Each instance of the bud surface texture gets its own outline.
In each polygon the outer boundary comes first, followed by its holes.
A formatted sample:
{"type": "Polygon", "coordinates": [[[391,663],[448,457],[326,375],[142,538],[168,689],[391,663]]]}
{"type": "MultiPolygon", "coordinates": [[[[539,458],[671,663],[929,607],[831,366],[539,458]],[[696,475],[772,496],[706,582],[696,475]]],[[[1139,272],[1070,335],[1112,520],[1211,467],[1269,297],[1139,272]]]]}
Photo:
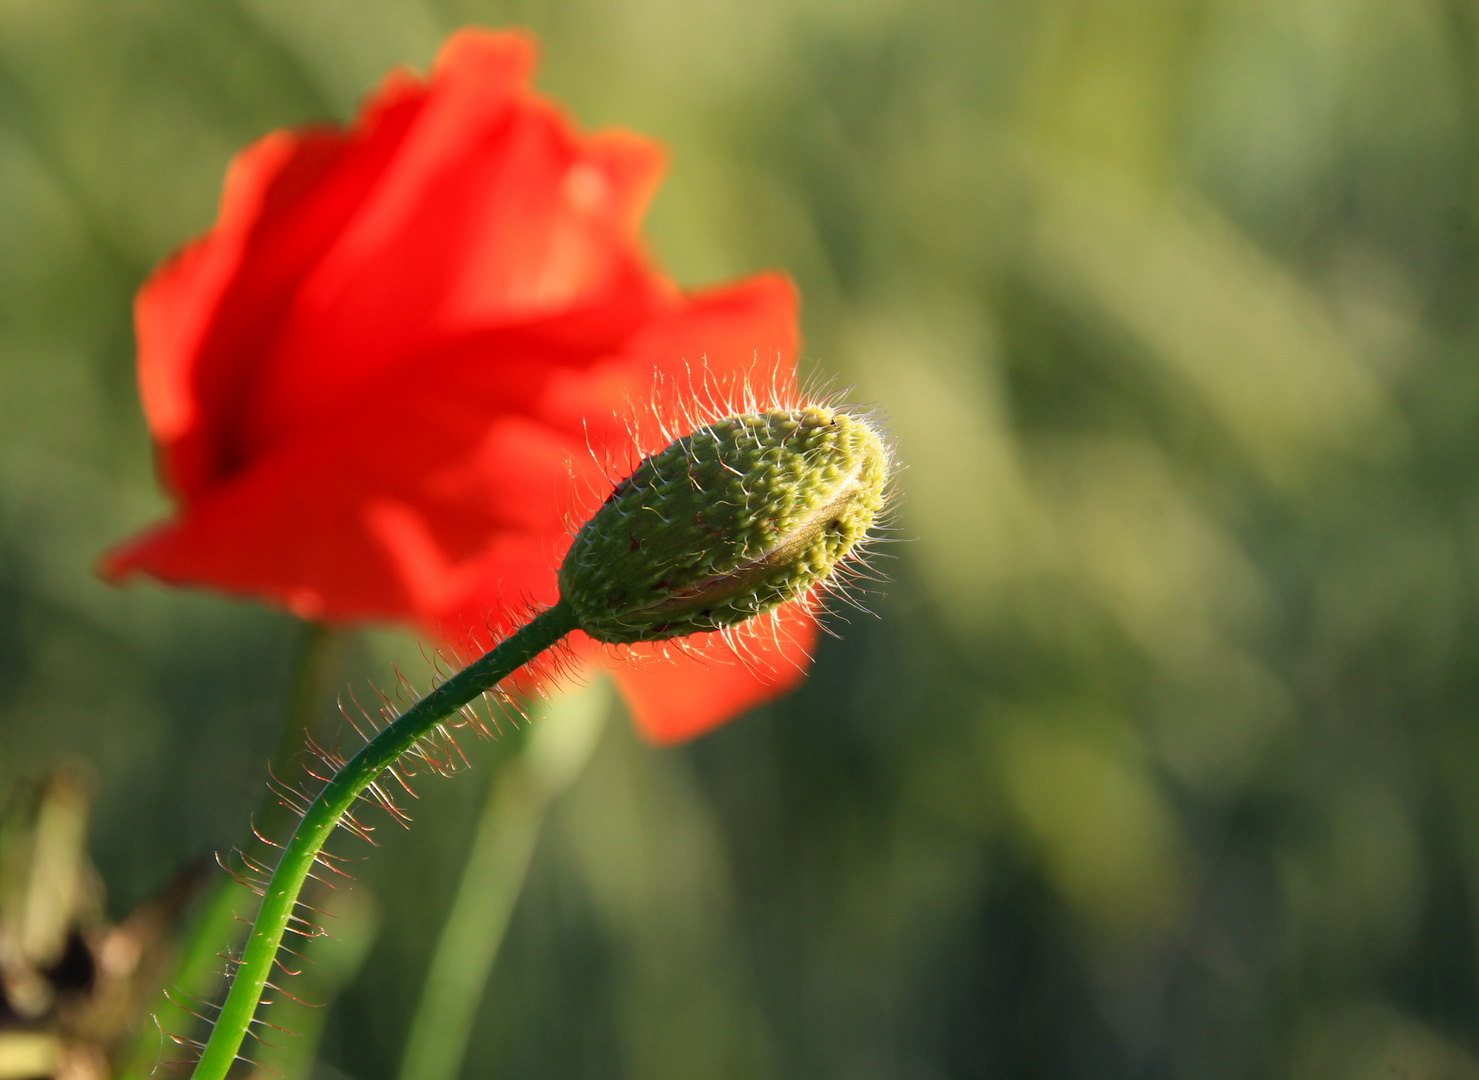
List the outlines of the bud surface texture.
{"type": "Polygon", "coordinates": [[[705,426],[643,460],[577,534],[558,574],[562,597],[573,607],[581,629],[595,640],[612,643],[651,641],[732,627],[802,595],[827,579],[866,536],[883,506],[892,463],[887,445],[867,420],[815,405],[728,417],[705,426]]]}

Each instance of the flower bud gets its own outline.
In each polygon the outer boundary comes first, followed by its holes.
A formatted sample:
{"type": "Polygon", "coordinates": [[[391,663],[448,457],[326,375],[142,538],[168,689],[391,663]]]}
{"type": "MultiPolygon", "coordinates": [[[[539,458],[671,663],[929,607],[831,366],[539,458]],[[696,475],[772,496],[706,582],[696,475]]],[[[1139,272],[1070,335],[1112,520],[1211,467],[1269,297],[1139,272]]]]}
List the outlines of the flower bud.
{"type": "Polygon", "coordinates": [[[867,535],[883,505],[892,462],[884,440],[865,420],[818,405],[729,417],[707,425],[643,460],[576,535],[559,571],[560,591],[586,634],[600,642],[623,643],[657,640],[732,627],[800,596],[827,579],[867,535]]]}

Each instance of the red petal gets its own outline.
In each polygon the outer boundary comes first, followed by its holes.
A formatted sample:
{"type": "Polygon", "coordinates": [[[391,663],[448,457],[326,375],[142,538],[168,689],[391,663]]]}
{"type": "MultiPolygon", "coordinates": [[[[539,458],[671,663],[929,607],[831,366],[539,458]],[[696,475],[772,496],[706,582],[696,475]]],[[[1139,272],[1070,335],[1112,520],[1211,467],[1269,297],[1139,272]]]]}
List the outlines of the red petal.
{"type": "MultiPolygon", "coordinates": [[[[687,307],[674,319],[650,322],[627,350],[642,370],[656,370],[661,381],[655,388],[649,381],[638,401],[654,397],[653,406],[684,434],[688,425],[673,423],[691,412],[731,414],[769,403],[773,390],[784,394],[794,386],[798,345],[796,292],[786,276],[770,272],[691,296],[687,307]]],[[[659,437],[657,443],[643,448],[650,453],[667,441],[659,437]]]]}
{"type": "Polygon", "coordinates": [[[420,106],[420,91],[402,78],[389,80],[353,135],[321,129],[269,135],[239,154],[229,170],[216,229],[159,268],[140,291],[135,307],[140,385],[150,427],[163,452],[167,477],[176,494],[192,499],[240,463],[239,429],[243,402],[259,377],[262,356],[303,275],[362,202],[420,106]]]}
{"type": "Polygon", "coordinates": [[[117,579],[139,569],[170,582],[208,584],[225,591],[265,597],[321,619],[409,618],[428,626],[477,627],[493,611],[531,599],[551,602],[554,572],[566,541],[565,515],[584,498],[605,498],[596,457],[630,450],[626,428],[611,418],[632,398],[646,396],[655,363],[672,366],[687,340],[714,342],[722,352],[752,354],[765,343],[790,337],[791,293],[783,278],[764,278],[705,295],[666,314],[630,305],[569,312],[531,327],[451,337],[407,355],[396,369],[356,394],[346,390],[339,408],[187,505],[177,521],[118,549],[103,561],[104,574],[117,579]]]}
{"type": "Polygon", "coordinates": [[[138,298],[139,367],[146,408],[172,488],[188,501],[305,424],[316,423],[432,336],[541,316],[573,305],[617,301],[668,289],[642,265],[635,228],[662,170],[661,151],[636,136],[612,132],[581,141],[558,110],[526,90],[534,46],[523,36],[467,31],[449,40],[426,87],[401,72],[388,77],[352,131],[277,132],[244,151],[230,170],[216,230],[157,271],[138,298]]]}
{"type": "Polygon", "coordinates": [[[763,617],[756,628],[743,634],[739,653],[718,635],[696,635],[685,640],[680,648],[672,644],[638,645],[604,657],[641,734],[657,744],[675,743],[701,735],[754,706],[773,699],[793,688],[805,673],[816,638],[816,625],[810,613],[797,603],[780,608],[778,625],[763,617]]]}
{"type": "Polygon", "coordinates": [[[453,39],[438,62],[425,104],[367,199],[300,283],[269,351],[246,416],[243,450],[254,455],[341,405],[345,393],[381,378],[429,337],[437,337],[535,319],[576,306],[640,299],[649,277],[640,255],[636,225],[663,167],[658,147],[634,136],[612,134],[581,141],[558,110],[523,89],[530,55],[522,38],[466,33],[453,39]]]}
{"type": "Polygon", "coordinates": [[[436,378],[411,376],[357,399],[351,416],[328,420],[265,456],[185,509],[179,520],[118,549],[104,560],[104,573],[117,579],[139,569],[170,582],[202,584],[281,602],[301,614],[341,621],[361,618],[412,619],[434,627],[443,618],[480,620],[493,597],[553,599],[554,570],[565,536],[563,514],[570,502],[570,462],[589,460],[583,436],[539,423],[534,406],[565,358],[524,341],[497,346],[481,340],[449,343],[431,361],[436,378]]]}
{"type": "MultiPolygon", "coordinates": [[[[795,296],[787,280],[772,275],[685,299],[643,260],[637,229],[662,167],[660,150],[638,136],[614,132],[581,139],[558,109],[528,91],[534,46],[523,36],[469,31],[449,39],[427,84],[403,73],[388,77],[350,131],[276,132],[245,150],[231,166],[215,230],[157,270],[138,296],[139,374],[147,417],[180,507],[179,518],[122,546],[103,561],[109,577],[144,571],[163,579],[267,598],[312,618],[414,620],[454,641],[485,622],[505,627],[522,603],[550,603],[574,489],[605,497],[598,460],[635,461],[627,414],[652,398],[670,433],[723,407],[742,408],[747,381],[762,401],[794,381],[795,296]]],[[[803,616],[787,639],[763,647],[766,660],[742,665],[712,642],[697,646],[705,655],[622,675],[640,720],[655,739],[685,738],[795,682],[815,628],[803,616]]],[[[657,449],[656,424],[644,423],[642,450],[657,449]]]]}
{"type": "Polygon", "coordinates": [[[598,487],[580,489],[581,501],[571,508],[578,521],[590,515],[609,492],[609,484],[630,472],[642,454],[658,451],[671,435],[687,434],[691,419],[727,405],[726,412],[744,409],[743,390],[748,384],[763,403],[774,386],[784,389],[794,385],[797,346],[795,291],[788,278],[778,274],[761,274],[740,283],[696,294],[667,318],[649,320],[625,347],[621,356],[607,359],[585,370],[560,372],[552,381],[541,408],[541,418],[554,425],[586,432],[594,452],[603,456],[607,475],[598,487]]]}

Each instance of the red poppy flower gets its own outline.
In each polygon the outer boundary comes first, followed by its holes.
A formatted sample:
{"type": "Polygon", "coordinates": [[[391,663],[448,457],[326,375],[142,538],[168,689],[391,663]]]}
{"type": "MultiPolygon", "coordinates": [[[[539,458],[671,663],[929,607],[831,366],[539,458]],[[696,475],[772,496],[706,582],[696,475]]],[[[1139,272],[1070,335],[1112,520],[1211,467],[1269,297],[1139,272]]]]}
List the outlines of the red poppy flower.
{"type": "MultiPolygon", "coordinates": [[[[623,454],[631,439],[621,413],[659,386],[686,387],[700,366],[714,382],[793,380],[796,343],[794,294],[786,280],[770,274],[707,292],[683,294],[651,267],[640,246],[638,224],[662,169],[662,152],[650,141],[622,131],[579,136],[557,108],[528,89],[534,46],[522,36],[464,30],[446,42],[426,82],[400,71],[389,75],[351,128],[274,132],[240,153],[228,172],[216,227],[158,268],[137,296],[138,370],[144,409],[177,516],[106,555],[102,572],[115,581],[139,571],[170,583],[202,585],[279,604],[309,619],[412,621],[434,635],[507,622],[504,613],[524,601],[552,603],[572,492],[605,484],[595,460],[623,454]]],[[[746,662],[705,643],[660,662],[612,664],[642,731],[661,742],[689,737],[790,686],[800,675],[815,629],[805,612],[791,612],[786,633],[758,641],[746,662]]]]}

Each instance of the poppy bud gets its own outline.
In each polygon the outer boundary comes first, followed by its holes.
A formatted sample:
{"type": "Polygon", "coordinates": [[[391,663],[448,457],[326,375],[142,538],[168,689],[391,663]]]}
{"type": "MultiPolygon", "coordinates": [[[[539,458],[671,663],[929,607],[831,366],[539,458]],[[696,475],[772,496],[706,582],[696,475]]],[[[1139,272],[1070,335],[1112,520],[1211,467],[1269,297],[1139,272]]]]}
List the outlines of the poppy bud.
{"type": "Polygon", "coordinates": [[[561,592],[587,636],[608,643],[651,641],[728,628],[769,611],[826,581],[865,537],[884,504],[892,460],[886,443],[866,420],[816,405],[729,417],[704,426],[643,460],[578,532],[558,574],[561,592]]]}

